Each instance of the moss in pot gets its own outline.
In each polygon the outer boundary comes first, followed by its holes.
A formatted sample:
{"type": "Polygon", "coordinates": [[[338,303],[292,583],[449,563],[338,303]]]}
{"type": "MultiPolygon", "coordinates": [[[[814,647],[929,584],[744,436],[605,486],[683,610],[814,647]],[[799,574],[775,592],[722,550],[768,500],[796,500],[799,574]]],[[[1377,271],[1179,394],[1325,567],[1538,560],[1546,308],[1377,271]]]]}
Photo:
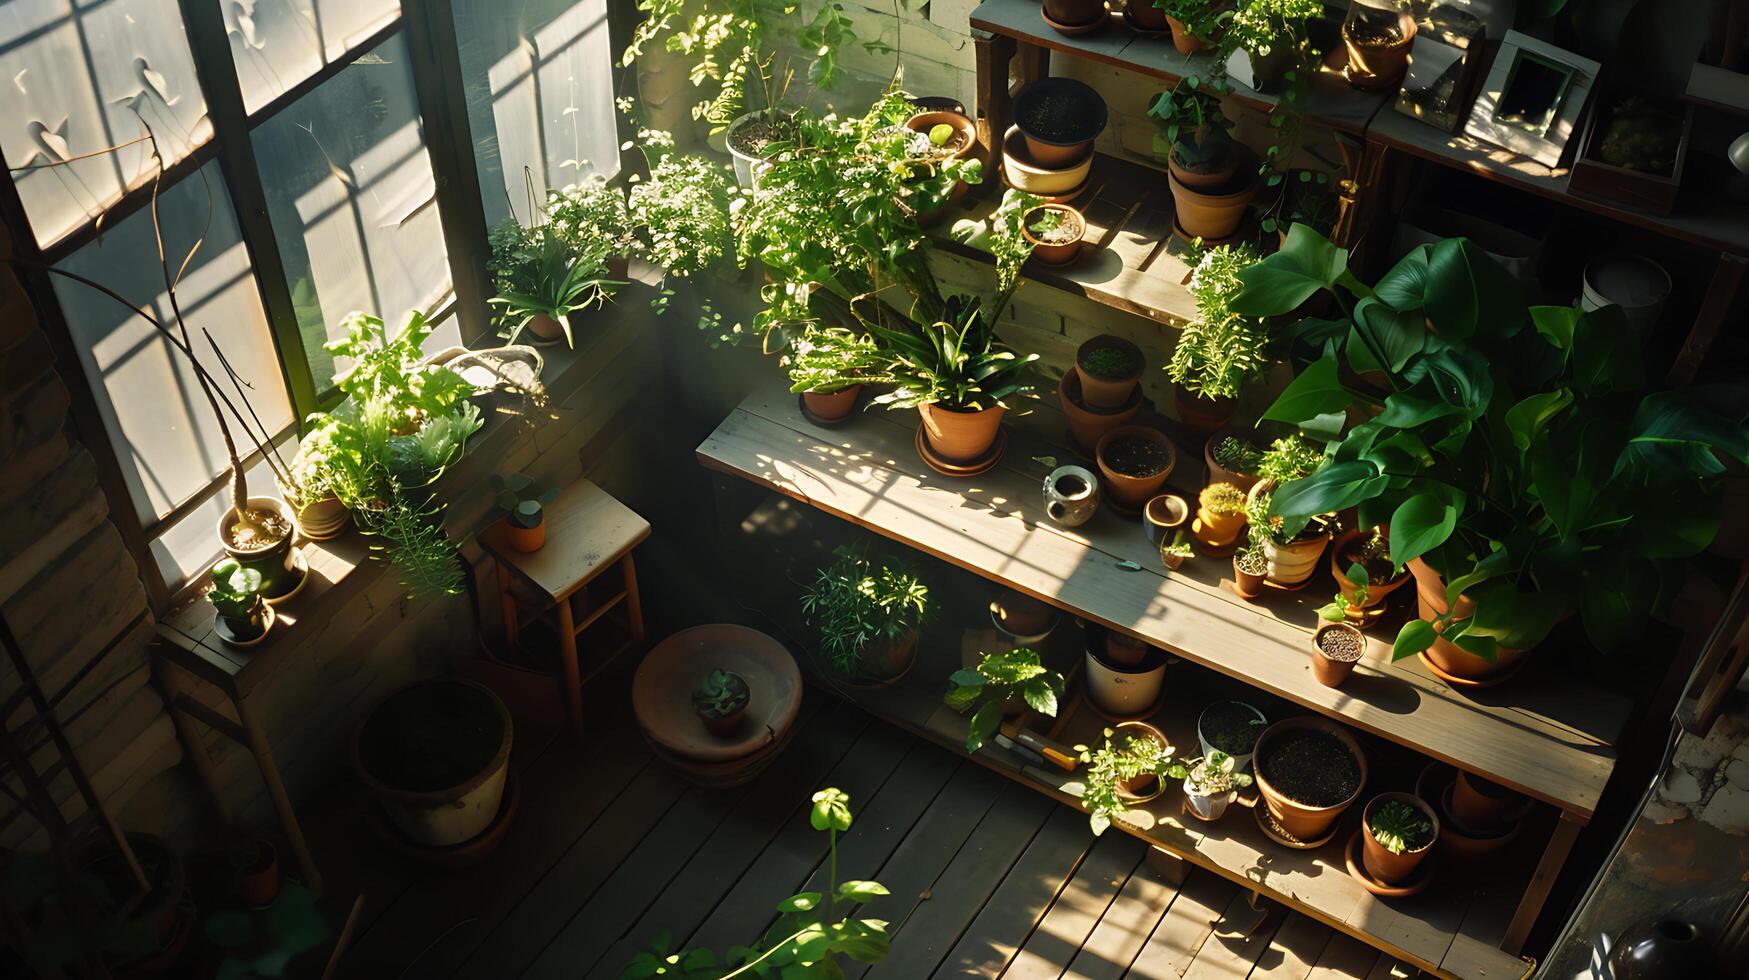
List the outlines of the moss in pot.
{"type": "Polygon", "coordinates": [[[1095,337],[1081,344],[1076,351],[1076,373],[1080,382],[1082,401],[1090,410],[1114,411],[1126,405],[1132,397],[1145,365],[1144,356],[1139,346],[1126,338],[1107,334],[1095,337]]]}

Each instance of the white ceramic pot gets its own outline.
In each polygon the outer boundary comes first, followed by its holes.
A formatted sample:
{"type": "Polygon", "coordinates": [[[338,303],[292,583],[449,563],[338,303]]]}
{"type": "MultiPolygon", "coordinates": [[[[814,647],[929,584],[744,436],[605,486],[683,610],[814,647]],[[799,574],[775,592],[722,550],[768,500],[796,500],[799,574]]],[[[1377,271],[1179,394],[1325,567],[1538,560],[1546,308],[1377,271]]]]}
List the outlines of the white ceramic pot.
{"type": "Polygon", "coordinates": [[[1152,654],[1145,656],[1140,664],[1132,667],[1111,664],[1101,659],[1102,642],[1086,652],[1086,668],[1088,695],[1099,710],[1113,717],[1139,717],[1149,712],[1158,700],[1162,689],[1166,665],[1165,658],[1152,654]]]}
{"type": "Polygon", "coordinates": [[[1214,821],[1221,818],[1236,797],[1236,789],[1214,796],[1205,796],[1194,793],[1190,779],[1186,779],[1183,784],[1183,788],[1188,806],[1199,819],[1214,821]]]}
{"type": "MultiPolygon", "coordinates": [[[[1202,728],[1202,714],[1199,714],[1197,730],[1200,754],[1206,760],[1215,749],[1204,735],[1202,728]]],[[[1234,763],[1234,772],[1244,772],[1250,767],[1254,752],[1248,752],[1241,754],[1229,754],[1234,763]]],[[[1267,718],[1259,709],[1245,702],[1233,701],[1231,702],[1216,702],[1237,704],[1249,710],[1261,722],[1267,725],[1267,718]]],[[[1205,708],[1203,714],[1210,709],[1205,708]]]]}
{"type": "Polygon", "coordinates": [[[755,189],[754,174],[756,165],[764,162],[758,157],[747,155],[735,149],[731,138],[736,130],[749,121],[767,118],[773,111],[768,109],[751,111],[733,120],[724,132],[725,146],[732,158],[738,185],[745,190],[755,189]]]}
{"type": "MultiPolygon", "coordinates": [[[[508,760],[513,737],[513,723],[507,708],[493,691],[475,682],[457,678],[441,678],[420,682],[391,695],[370,712],[352,736],[352,763],[357,776],[373,791],[380,806],[398,830],[416,845],[435,848],[452,846],[472,840],[487,829],[499,813],[508,773],[508,760]],[[417,706],[422,696],[444,687],[455,688],[477,700],[479,709],[496,719],[496,732],[488,736],[496,740],[487,760],[479,769],[453,786],[430,790],[409,788],[389,781],[399,777],[392,764],[382,771],[373,771],[369,760],[374,754],[363,747],[372,728],[373,720],[391,710],[389,706],[399,698],[412,698],[417,706]]],[[[383,724],[405,724],[405,713],[398,719],[383,724]]],[[[445,718],[433,715],[431,724],[441,724],[445,718]]],[[[377,736],[394,744],[392,736],[377,736]]]]}
{"type": "Polygon", "coordinates": [[[1005,135],[1003,143],[1003,162],[1004,174],[1009,185],[1019,190],[1043,196],[1062,195],[1074,190],[1086,182],[1094,155],[1090,151],[1079,161],[1065,168],[1055,169],[1038,166],[1026,155],[1024,141],[1017,126],[1011,126],[1005,135]]]}
{"type": "Polygon", "coordinates": [[[1066,527],[1075,527],[1087,522],[1097,510],[1099,503],[1099,478],[1084,466],[1064,465],[1053,470],[1045,479],[1042,490],[1047,514],[1054,522],[1066,527]]]}
{"type": "Polygon", "coordinates": [[[1587,262],[1582,279],[1582,308],[1588,312],[1612,304],[1620,307],[1636,334],[1645,337],[1656,324],[1672,289],[1672,281],[1668,273],[1659,263],[1644,255],[1618,252],[1599,256],[1587,262]]]}

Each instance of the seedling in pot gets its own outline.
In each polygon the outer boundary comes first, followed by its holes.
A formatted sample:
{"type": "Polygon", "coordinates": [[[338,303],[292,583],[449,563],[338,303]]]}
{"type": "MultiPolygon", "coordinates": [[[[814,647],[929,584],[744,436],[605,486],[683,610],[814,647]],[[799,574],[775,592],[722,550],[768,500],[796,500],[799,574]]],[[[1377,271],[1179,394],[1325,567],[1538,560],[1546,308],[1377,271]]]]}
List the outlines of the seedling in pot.
{"type": "Polygon", "coordinates": [[[947,705],[962,714],[971,713],[966,744],[968,753],[976,753],[998,729],[1005,715],[1024,706],[1054,718],[1066,684],[1062,675],[1043,666],[1037,653],[1027,647],[1012,650],[985,653],[977,667],[960,669],[949,676],[951,687],[944,699],[947,705]]]}
{"type": "Polygon", "coordinates": [[[1170,765],[1169,773],[1173,778],[1184,780],[1183,788],[1192,813],[1202,819],[1213,820],[1222,816],[1238,788],[1248,786],[1253,782],[1249,774],[1238,771],[1234,758],[1216,749],[1206,757],[1192,759],[1170,765]]]}
{"type": "Polygon", "coordinates": [[[228,629],[234,642],[247,643],[259,638],[268,629],[267,608],[261,596],[262,576],[257,569],[244,566],[233,558],[219,560],[212,568],[212,587],[207,596],[228,629]]]}
{"type": "Polygon", "coordinates": [[[1172,541],[1162,545],[1161,556],[1163,564],[1170,570],[1177,570],[1183,562],[1195,557],[1195,550],[1183,530],[1177,532],[1172,541]]]}
{"type": "Polygon", "coordinates": [[[1433,829],[1431,821],[1419,810],[1410,804],[1396,801],[1382,803],[1372,814],[1369,823],[1369,830],[1377,841],[1390,853],[1398,855],[1420,850],[1430,845],[1433,840],[1433,829]]]}
{"type": "Polygon", "coordinates": [[[530,529],[540,526],[544,520],[544,506],[551,503],[559,494],[559,488],[539,489],[532,477],[519,473],[513,473],[503,476],[495,476],[494,480],[497,490],[497,502],[511,524],[519,528],[530,529]]]}
{"type": "Polygon", "coordinates": [[[750,687],[744,678],[731,671],[713,670],[695,686],[691,696],[692,704],[707,728],[715,735],[730,735],[740,724],[750,697],[750,687]]]}
{"type": "Polygon", "coordinates": [[[1331,602],[1318,609],[1319,618],[1327,622],[1338,623],[1354,620],[1364,620],[1369,596],[1370,576],[1365,566],[1357,562],[1352,564],[1345,573],[1352,586],[1353,596],[1338,590],[1331,602]]]}
{"type": "Polygon", "coordinates": [[[1390,888],[1406,887],[1419,876],[1424,860],[1440,835],[1439,821],[1425,802],[1405,793],[1388,793],[1374,798],[1365,810],[1362,855],[1365,876],[1372,882],[1363,882],[1370,890],[1379,891],[1375,884],[1390,888]]]}

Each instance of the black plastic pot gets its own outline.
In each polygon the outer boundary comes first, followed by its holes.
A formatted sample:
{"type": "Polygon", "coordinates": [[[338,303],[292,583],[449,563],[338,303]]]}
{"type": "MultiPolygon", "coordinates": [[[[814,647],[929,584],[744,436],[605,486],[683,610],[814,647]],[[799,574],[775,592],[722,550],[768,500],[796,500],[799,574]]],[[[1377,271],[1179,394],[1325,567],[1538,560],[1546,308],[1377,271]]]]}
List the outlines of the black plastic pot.
{"type": "Polygon", "coordinates": [[[1088,85],[1070,78],[1051,77],[1027,85],[1016,94],[1013,104],[1014,118],[1034,164],[1046,168],[1065,167],[1081,160],[1091,149],[1092,142],[1104,129],[1108,120],[1108,108],[1102,97],[1088,85]]]}

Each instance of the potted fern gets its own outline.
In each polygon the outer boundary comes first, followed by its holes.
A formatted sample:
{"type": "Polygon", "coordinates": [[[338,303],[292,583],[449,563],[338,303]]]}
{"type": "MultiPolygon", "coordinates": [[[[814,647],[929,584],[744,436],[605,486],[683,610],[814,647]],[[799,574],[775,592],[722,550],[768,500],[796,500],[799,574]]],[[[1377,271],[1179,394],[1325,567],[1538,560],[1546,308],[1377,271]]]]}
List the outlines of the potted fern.
{"type": "Polygon", "coordinates": [[[1266,352],[1267,338],[1260,321],[1234,313],[1228,302],[1242,287],[1238,273],[1258,259],[1248,246],[1217,246],[1206,251],[1190,278],[1189,289],[1197,308],[1197,316],[1184,326],[1165,371],[1175,386],[1175,402],[1179,419],[1194,433],[1211,433],[1225,426],[1233,415],[1244,387],[1262,376],[1270,362],[1266,352]]]}
{"type": "Polygon", "coordinates": [[[928,589],[918,576],[895,565],[877,565],[855,549],[839,548],[831,561],[818,571],[813,586],[802,593],[801,609],[808,622],[819,630],[820,650],[834,676],[854,683],[889,684],[903,676],[913,664],[919,631],[930,608],[928,589]]]}

